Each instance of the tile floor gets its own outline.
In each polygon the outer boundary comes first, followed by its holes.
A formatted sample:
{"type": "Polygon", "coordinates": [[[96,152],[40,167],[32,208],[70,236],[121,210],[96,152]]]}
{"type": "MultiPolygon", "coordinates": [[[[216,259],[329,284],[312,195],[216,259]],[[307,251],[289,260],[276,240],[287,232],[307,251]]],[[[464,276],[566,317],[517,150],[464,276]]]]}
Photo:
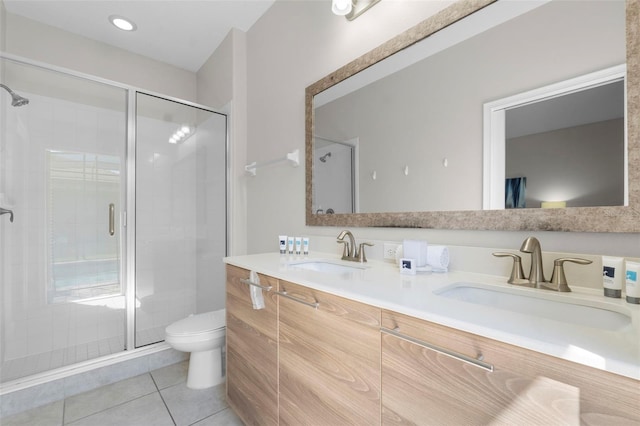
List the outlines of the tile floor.
{"type": "Polygon", "coordinates": [[[200,426],[241,426],[242,423],[225,402],[225,384],[203,390],[191,390],[186,387],[187,362],[181,362],[128,379],[11,416],[0,419],[1,426],[27,425],[32,426],[67,425],[106,426],[110,425],[127,426],[183,426],[193,425],[200,426]]]}

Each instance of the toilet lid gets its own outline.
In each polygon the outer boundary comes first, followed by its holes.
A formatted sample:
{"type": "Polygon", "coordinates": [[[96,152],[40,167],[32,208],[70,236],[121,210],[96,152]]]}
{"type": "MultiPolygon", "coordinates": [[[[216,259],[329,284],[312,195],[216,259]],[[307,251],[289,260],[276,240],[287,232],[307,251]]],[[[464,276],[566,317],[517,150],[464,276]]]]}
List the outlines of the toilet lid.
{"type": "Polygon", "coordinates": [[[215,311],[189,316],[170,325],[166,328],[166,333],[169,334],[176,335],[197,334],[204,333],[225,327],[225,309],[215,311]]]}

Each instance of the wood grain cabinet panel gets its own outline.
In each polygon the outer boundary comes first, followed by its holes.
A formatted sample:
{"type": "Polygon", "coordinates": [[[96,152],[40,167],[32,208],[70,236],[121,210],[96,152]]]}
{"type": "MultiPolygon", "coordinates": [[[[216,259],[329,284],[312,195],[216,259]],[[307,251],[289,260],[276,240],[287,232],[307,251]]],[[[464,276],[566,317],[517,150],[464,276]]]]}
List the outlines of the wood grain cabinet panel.
{"type": "Polygon", "coordinates": [[[280,425],[380,425],[380,309],[287,282],[280,281],[281,290],[297,300],[279,296],[279,329],[280,425]],[[307,304],[319,303],[317,309],[307,304]]]}
{"type": "Polygon", "coordinates": [[[492,372],[456,358],[438,352],[392,334],[382,332],[382,424],[459,425],[640,425],[640,382],[620,376],[428,322],[388,311],[382,311],[382,327],[471,359],[481,356],[482,362],[493,366],[492,372]]]}
{"type": "Polygon", "coordinates": [[[253,309],[249,285],[240,280],[249,278],[249,271],[229,265],[226,268],[227,351],[226,368],[227,400],[246,425],[278,425],[278,359],[277,336],[277,300],[275,294],[278,283],[276,279],[259,274],[261,286],[272,286],[272,291],[262,291],[266,308],[258,310],[253,309]]]}

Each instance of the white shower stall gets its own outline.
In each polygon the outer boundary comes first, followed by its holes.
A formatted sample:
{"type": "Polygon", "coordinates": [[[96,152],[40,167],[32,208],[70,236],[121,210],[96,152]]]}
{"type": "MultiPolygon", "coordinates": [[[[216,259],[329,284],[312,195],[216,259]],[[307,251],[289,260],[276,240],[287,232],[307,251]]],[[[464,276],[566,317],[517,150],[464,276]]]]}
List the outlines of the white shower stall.
{"type": "Polygon", "coordinates": [[[6,384],[63,367],[161,342],[167,325],[190,314],[224,308],[224,267],[221,259],[226,255],[227,116],[205,107],[96,78],[4,56],[0,58],[0,82],[30,102],[23,106],[13,106],[9,91],[0,88],[0,206],[6,214],[0,215],[0,383],[6,384]]]}

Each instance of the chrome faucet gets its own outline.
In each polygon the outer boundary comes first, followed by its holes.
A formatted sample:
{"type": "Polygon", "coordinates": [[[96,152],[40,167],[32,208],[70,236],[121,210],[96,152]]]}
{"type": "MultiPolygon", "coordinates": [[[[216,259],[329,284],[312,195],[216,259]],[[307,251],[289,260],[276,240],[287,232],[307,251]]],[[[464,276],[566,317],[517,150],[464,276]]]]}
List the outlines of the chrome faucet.
{"type": "Polygon", "coordinates": [[[362,243],[357,247],[355,239],[351,232],[347,230],[343,230],[337,237],[337,242],[344,245],[342,260],[355,261],[363,263],[367,261],[364,246],[374,246],[370,243],[362,243]],[[349,241],[343,240],[347,236],[349,241]]]}
{"type": "Polygon", "coordinates": [[[541,289],[541,284],[546,282],[544,275],[542,259],[541,247],[538,239],[534,237],[528,237],[523,242],[520,251],[522,252],[531,254],[531,264],[528,281],[532,284],[541,289]]]}

